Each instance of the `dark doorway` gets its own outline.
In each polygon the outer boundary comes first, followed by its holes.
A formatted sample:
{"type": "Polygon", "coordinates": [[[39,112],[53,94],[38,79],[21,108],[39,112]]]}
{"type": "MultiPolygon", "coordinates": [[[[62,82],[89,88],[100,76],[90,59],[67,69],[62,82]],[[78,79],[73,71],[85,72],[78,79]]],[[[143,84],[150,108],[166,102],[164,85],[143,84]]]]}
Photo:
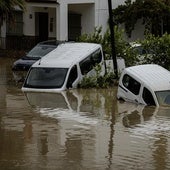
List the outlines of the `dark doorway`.
{"type": "Polygon", "coordinates": [[[81,34],[81,14],[69,13],[68,16],[68,39],[71,40],[76,40],[76,38],[78,38],[81,34]]]}
{"type": "Polygon", "coordinates": [[[36,29],[35,27],[36,35],[37,37],[38,35],[38,40],[41,41],[47,40],[48,38],[48,13],[36,13],[36,18],[35,20],[36,24],[35,22],[36,29]]]}

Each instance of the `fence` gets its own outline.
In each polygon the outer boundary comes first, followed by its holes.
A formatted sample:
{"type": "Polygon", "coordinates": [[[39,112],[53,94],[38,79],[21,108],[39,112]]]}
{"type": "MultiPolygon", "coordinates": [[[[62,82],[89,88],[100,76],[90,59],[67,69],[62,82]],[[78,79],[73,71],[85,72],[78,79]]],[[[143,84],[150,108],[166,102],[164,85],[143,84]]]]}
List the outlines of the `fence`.
{"type": "Polygon", "coordinates": [[[36,44],[39,42],[39,38],[38,37],[34,37],[18,36],[12,36],[4,38],[0,37],[0,49],[8,49],[12,50],[10,49],[19,50],[28,50],[32,48],[36,44]]]}

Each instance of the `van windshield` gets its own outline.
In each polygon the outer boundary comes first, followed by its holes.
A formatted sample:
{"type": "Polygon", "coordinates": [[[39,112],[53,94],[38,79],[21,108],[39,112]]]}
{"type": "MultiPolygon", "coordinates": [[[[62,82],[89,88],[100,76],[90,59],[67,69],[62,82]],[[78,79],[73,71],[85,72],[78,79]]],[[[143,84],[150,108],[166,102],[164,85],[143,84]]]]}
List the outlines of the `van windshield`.
{"type": "Polygon", "coordinates": [[[159,104],[160,105],[169,105],[170,107],[170,90],[165,90],[167,91],[156,91],[155,93],[157,97],[159,104]]]}
{"type": "Polygon", "coordinates": [[[40,68],[33,67],[30,71],[24,86],[26,87],[35,88],[61,88],[63,86],[66,76],[68,69],[69,68],[40,68]]]}

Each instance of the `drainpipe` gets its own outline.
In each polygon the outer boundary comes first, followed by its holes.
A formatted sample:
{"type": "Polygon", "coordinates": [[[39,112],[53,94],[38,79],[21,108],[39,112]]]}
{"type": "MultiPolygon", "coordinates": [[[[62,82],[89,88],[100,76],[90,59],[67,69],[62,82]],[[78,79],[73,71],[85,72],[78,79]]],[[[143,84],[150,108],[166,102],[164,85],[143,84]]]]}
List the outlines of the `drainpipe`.
{"type": "Polygon", "coordinates": [[[112,51],[112,56],[113,64],[114,68],[115,78],[118,79],[118,75],[117,64],[116,54],[115,45],[114,28],[113,18],[112,7],[112,1],[110,0],[108,0],[108,4],[109,16],[109,23],[111,38],[111,45],[112,49],[111,53],[112,51]]]}

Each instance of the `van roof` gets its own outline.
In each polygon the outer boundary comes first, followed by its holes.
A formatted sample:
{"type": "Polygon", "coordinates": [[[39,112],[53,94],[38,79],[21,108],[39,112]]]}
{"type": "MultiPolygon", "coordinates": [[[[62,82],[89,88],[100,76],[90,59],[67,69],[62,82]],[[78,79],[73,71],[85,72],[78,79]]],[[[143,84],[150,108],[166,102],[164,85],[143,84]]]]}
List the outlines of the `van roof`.
{"type": "Polygon", "coordinates": [[[68,43],[64,43],[59,45],[56,49],[49,53],[40,60],[35,63],[32,67],[53,67],[68,68],[72,65],[80,61],[88,56],[91,52],[96,50],[102,46],[100,44],[90,43],[76,43],[70,42],[68,43]]]}
{"type": "Polygon", "coordinates": [[[148,86],[149,87],[155,91],[168,90],[170,90],[170,72],[164,68],[158,65],[154,64],[144,64],[146,65],[141,65],[129,67],[125,69],[126,73],[129,73],[129,75],[133,75],[136,79],[137,80],[139,80],[144,83],[144,85],[148,86]]]}

